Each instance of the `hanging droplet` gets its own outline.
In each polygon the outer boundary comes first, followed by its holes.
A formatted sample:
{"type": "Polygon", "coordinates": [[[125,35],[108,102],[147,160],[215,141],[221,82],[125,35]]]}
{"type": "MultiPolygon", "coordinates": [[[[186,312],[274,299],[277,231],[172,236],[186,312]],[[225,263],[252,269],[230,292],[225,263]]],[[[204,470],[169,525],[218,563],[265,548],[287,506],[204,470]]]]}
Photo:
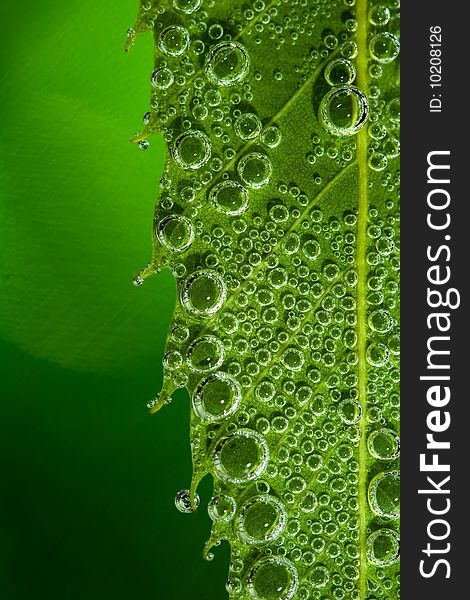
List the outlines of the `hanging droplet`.
{"type": "Polygon", "coordinates": [[[175,505],[179,512],[187,514],[192,513],[196,510],[200,503],[200,498],[196,493],[194,498],[195,502],[196,508],[192,507],[190,493],[188,489],[183,489],[176,494],[175,499],[175,505]]]}

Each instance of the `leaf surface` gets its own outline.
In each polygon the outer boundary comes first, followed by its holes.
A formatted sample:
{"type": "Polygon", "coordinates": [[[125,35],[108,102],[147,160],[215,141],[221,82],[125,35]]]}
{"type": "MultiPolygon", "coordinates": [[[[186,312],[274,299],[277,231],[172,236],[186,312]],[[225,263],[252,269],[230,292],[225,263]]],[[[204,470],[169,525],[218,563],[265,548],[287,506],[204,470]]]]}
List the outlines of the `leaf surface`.
{"type": "Polygon", "coordinates": [[[140,278],[169,267],[177,280],[178,297],[164,356],[165,377],[161,395],[148,406],[153,413],[169,402],[175,389],[185,387],[191,396],[191,435],[193,478],[190,490],[177,496],[177,506],[188,513],[197,506],[197,485],[207,473],[214,477],[214,495],[208,508],[214,526],[204,554],[222,540],[229,540],[232,554],[227,589],[232,598],[274,600],[318,598],[398,598],[399,518],[398,280],[399,266],[398,160],[399,148],[399,5],[347,0],[340,2],[281,0],[265,2],[174,0],[141,4],[134,34],[152,30],[155,46],[151,109],[140,143],[154,132],[162,132],[167,144],[166,163],[155,213],[153,259],[140,278]]]}

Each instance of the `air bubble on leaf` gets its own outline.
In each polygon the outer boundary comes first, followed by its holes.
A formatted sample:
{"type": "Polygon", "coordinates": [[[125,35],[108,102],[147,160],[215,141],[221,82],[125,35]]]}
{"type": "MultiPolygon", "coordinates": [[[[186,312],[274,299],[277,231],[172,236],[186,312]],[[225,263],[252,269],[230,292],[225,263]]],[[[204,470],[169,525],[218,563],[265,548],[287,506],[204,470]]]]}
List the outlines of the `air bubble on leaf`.
{"type": "Polygon", "coordinates": [[[377,343],[373,343],[368,346],[366,353],[366,358],[368,363],[372,366],[377,367],[381,367],[388,363],[389,357],[389,352],[387,348],[384,344],[377,343]]]}
{"type": "Polygon", "coordinates": [[[383,32],[374,36],[370,41],[369,48],[371,54],[379,63],[390,63],[398,56],[400,49],[400,43],[398,38],[395,34],[388,32],[383,32]]]}
{"type": "Polygon", "coordinates": [[[240,484],[249,482],[259,477],[266,468],[269,458],[269,450],[265,438],[253,430],[247,429],[240,429],[235,433],[221,439],[216,446],[213,457],[215,474],[223,481],[240,484]]]}
{"type": "Polygon", "coordinates": [[[237,411],[241,400],[242,395],[241,388],[237,381],[225,373],[221,372],[206,376],[197,386],[192,398],[193,409],[198,416],[202,419],[209,422],[218,422],[223,420],[237,411]]]}
{"type": "Polygon", "coordinates": [[[205,72],[209,80],[213,83],[222,86],[231,86],[237,84],[245,78],[249,70],[249,56],[246,50],[239,42],[233,41],[228,41],[217,44],[212,48],[207,56],[205,63],[205,72]]]}
{"type": "Polygon", "coordinates": [[[335,59],[328,63],[325,69],[324,75],[327,82],[332,86],[346,86],[352,84],[356,76],[355,66],[348,60],[343,58],[344,59],[335,59]]]}
{"type": "Polygon", "coordinates": [[[311,570],[308,577],[309,581],[313,587],[318,588],[324,588],[329,581],[330,577],[328,569],[322,565],[317,565],[311,570]]]}
{"type": "Polygon", "coordinates": [[[372,313],[369,317],[368,322],[371,329],[376,332],[381,333],[385,333],[391,330],[393,324],[393,320],[389,312],[383,309],[378,309],[372,313]]]}
{"type": "Polygon", "coordinates": [[[173,72],[169,69],[165,67],[155,68],[151,75],[151,83],[154,88],[162,89],[166,89],[171,86],[174,81],[174,77],[173,72]]]}
{"type": "Polygon", "coordinates": [[[175,141],[173,149],[173,156],[176,163],[184,169],[195,170],[199,168],[207,162],[211,155],[211,145],[208,137],[203,132],[195,130],[183,133],[175,141]]]}
{"type": "Polygon", "coordinates": [[[395,563],[398,559],[400,555],[400,539],[396,532],[390,529],[382,528],[372,533],[367,540],[367,557],[369,561],[378,566],[383,567],[389,566],[395,563]]]}
{"type": "Polygon", "coordinates": [[[222,306],[227,295],[227,291],[225,283],[221,276],[216,272],[207,270],[196,272],[188,278],[183,287],[181,293],[181,298],[183,306],[191,313],[203,317],[209,317],[216,313],[222,306]]]}
{"type": "Polygon", "coordinates": [[[371,433],[367,442],[368,449],[372,456],[378,460],[385,461],[390,461],[395,459],[399,456],[400,450],[400,438],[392,429],[382,428],[371,433]]]}
{"type": "Polygon", "coordinates": [[[183,489],[176,494],[175,499],[175,505],[179,512],[187,514],[192,513],[196,510],[200,503],[200,498],[196,493],[194,499],[195,503],[195,507],[193,507],[189,490],[183,489]]]}
{"type": "Polygon", "coordinates": [[[187,354],[187,364],[194,372],[207,372],[215,370],[221,366],[223,362],[225,353],[223,344],[219,339],[214,336],[207,335],[197,339],[190,345],[187,354]]]}
{"type": "Polygon", "coordinates": [[[194,230],[191,222],[188,218],[181,215],[168,215],[159,222],[156,229],[157,236],[161,244],[173,252],[178,253],[183,252],[190,247],[194,239],[194,230]]]}
{"type": "Polygon", "coordinates": [[[236,511],[236,502],[232,496],[225,494],[219,494],[213,497],[212,497],[208,505],[208,513],[210,518],[215,522],[222,523],[226,523],[230,521],[234,518],[236,511]]]}
{"type": "Polygon", "coordinates": [[[369,110],[367,99],[363,92],[359,88],[352,86],[333,87],[323,98],[320,103],[319,112],[319,119],[326,131],[331,132],[334,136],[343,137],[348,137],[357,133],[364,125],[367,119],[369,110]]]}
{"type": "Polygon", "coordinates": [[[183,27],[179,25],[171,25],[162,31],[158,40],[158,47],[165,55],[174,57],[183,54],[188,48],[190,44],[190,37],[188,31],[183,27]]]}
{"type": "Polygon", "coordinates": [[[284,557],[276,556],[275,556],[260,559],[251,570],[248,579],[248,589],[250,596],[256,600],[291,600],[295,596],[298,586],[298,575],[297,571],[292,563],[284,557]]]}
{"type": "Polygon", "coordinates": [[[201,5],[202,0],[173,0],[172,4],[174,9],[179,12],[187,14],[191,14],[195,12],[201,5]]]}
{"type": "Polygon", "coordinates": [[[250,140],[256,138],[259,134],[261,130],[262,125],[260,119],[256,114],[252,113],[244,113],[234,122],[234,128],[236,133],[241,139],[245,141],[250,140]]]}
{"type": "Polygon", "coordinates": [[[282,364],[290,371],[300,371],[304,365],[305,359],[304,355],[301,351],[294,347],[290,347],[282,354],[281,359],[282,364]]]}
{"type": "Polygon", "coordinates": [[[248,192],[242,185],[237,182],[231,180],[219,182],[211,191],[209,197],[215,208],[221,212],[228,215],[238,215],[243,213],[246,209],[248,205],[248,192]]]}
{"type": "Polygon", "coordinates": [[[255,189],[265,187],[270,179],[272,172],[272,164],[268,157],[263,154],[257,152],[253,152],[242,157],[238,164],[238,173],[245,184],[250,187],[255,189]]]}
{"type": "Polygon", "coordinates": [[[359,421],[362,413],[362,409],[359,403],[351,399],[347,399],[342,401],[338,407],[338,411],[340,418],[344,423],[349,424],[353,424],[359,421]]]}
{"type": "Polygon", "coordinates": [[[240,513],[237,519],[237,528],[240,539],[249,544],[264,544],[274,540],[279,537],[285,527],[287,516],[284,506],[277,498],[269,495],[263,495],[250,500],[241,508],[240,513]]]}
{"type": "Polygon", "coordinates": [[[280,143],[282,138],[282,134],[279,128],[273,125],[264,128],[261,133],[261,140],[263,144],[269,148],[273,148],[277,147],[280,143]]]}
{"type": "Polygon", "coordinates": [[[394,471],[387,473],[380,473],[373,478],[370,483],[368,493],[369,503],[372,510],[378,515],[382,517],[394,520],[398,518],[400,514],[400,476],[398,472],[394,471]]]}

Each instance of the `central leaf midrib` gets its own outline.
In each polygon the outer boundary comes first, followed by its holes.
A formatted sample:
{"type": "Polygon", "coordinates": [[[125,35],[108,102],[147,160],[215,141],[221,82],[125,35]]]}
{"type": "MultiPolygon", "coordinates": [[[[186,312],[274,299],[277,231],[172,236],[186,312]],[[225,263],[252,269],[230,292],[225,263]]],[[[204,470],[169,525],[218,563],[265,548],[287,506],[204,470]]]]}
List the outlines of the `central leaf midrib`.
{"type": "MultiPolygon", "coordinates": [[[[359,523],[360,562],[359,577],[359,586],[360,600],[366,600],[367,592],[367,564],[366,533],[367,525],[366,521],[367,511],[367,454],[366,435],[367,413],[367,378],[366,355],[367,339],[366,316],[367,273],[366,252],[366,234],[368,214],[367,173],[368,144],[366,127],[362,127],[357,136],[357,159],[359,171],[358,198],[357,249],[356,263],[358,275],[357,294],[358,376],[358,392],[361,409],[361,418],[359,424],[361,431],[358,453],[359,473],[358,489],[359,523]]],[[[357,36],[358,54],[356,63],[358,87],[367,95],[368,90],[367,73],[367,0],[357,0],[356,7],[356,19],[358,23],[357,36]]]]}

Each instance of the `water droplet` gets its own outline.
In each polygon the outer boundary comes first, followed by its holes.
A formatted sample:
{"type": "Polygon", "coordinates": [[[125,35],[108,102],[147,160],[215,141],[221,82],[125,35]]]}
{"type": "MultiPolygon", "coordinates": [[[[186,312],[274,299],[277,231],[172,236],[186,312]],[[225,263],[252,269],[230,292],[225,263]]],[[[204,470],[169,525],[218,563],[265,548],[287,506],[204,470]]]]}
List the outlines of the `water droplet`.
{"type": "Polygon", "coordinates": [[[389,358],[389,351],[385,345],[380,343],[376,344],[375,343],[368,346],[366,353],[366,358],[368,363],[373,366],[378,367],[384,366],[388,362],[389,358]]]}
{"type": "Polygon", "coordinates": [[[359,403],[351,399],[348,399],[341,402],[338,408],[338,412],[341,419],[344,423],[348,424],[352,424],[357,422],[361,419],[362,409],[359,403]]]}
{"type": "Polygon", "coordinates": [[[314,588],[322,588],[326,586],[330,578],[328,569],[322,565],[316,565],[310,572],[309,576],[309,580],[314,588]]]}
{"type": "Polygon", "coordinates": [[[382,567],[388,566],[394,563],[398,560],[400,553],[400,539],[396,532],[390,529],[383,528],[372,533],[367,540],[367,557],[372,563],[382,567]]]}
{"type": "Polygon", "coordinates": [[[346,86],[352,84],[356,76],[355,66],[347,59],[335,59],[326,66],[324,74],[326,81],[332,86],[346,86]]]}
{"type": "Polygon", "coordinates": [[[199,168],[207,162],[211,155],[211,145],[207,136],[202,131],[190,131],[182,134],[176,139],[173,149],[173,156],[177,164],[183,168],[194,170],[199,168]]]}
{"type": "Polygon", "coordinates": [[[224,347],[222,343],[217,337],[207,335],[209,336],[203,336],[192,343],[188,350],[187,357],[187,363],[193,371],[200,372],[205,372],[212,371],[218,368],[222,365],[224,358],[224,347]]]}
{"type": "Polygon", "coordinates": [[[192,402],[195,413],[203,420],[211,422],[217,422],[222,420],[233,414],[238,409],[242,395],[241,388],[237,381],[225,373],[220,372],[210,375],[202,380],[198,385],[193,395],[192,402]]]}
{"type": "Polygon", "coordinates": [[[392,317],[389,312],[383,309],[379,309],[370,314],[368,321],[370,328],[374,331],[380,333],[385,333],[391,330],[393,323],[392,317]]]}
{"type": "Polygon", "coordinates": [[[190,276],[183,286],[181,293],[181,299],[184,306],[189,312],[202,317],[210,317],[222,307],[227,293],[225,282],[217,272],[209,271],[199,271],[190,276]]]}
{"type": "Polygon", "coordinates": [[[389,118],[392,122],[397,123],[400,121],[400,97],[399,99],[398,97],[393,99],[388,103],[387,108],[387,113],[389,118]]]}
{"type": "Polygon", "coordinates": [[[369,11],[369,19],[371,23],[376,26],[384,26],[389,22],[390,18],[390,11],[388,7],[381,5],[374,5],[369,11]]]}
{"type": "Polygon", "coordinates": [[[302,246],[302,250],[306,258],[312,260],[316,259],[319,255],[321,251],[321,247],[317,240],[313,239],[307,239],[302,246]]]}
{"type": "Polygon", "coordinates": [[[387,166],[388,162],[387,158],[384,154],[375,152],[370,155],[368,163],[370,168],[375,171],[379,172],[385,170],[387,166]]]}
{"type": "Polygon", "coordinates": [[[156,231],[157,236],[161,243],[172,252],[180,253],[185,251],[190,247],[194,239],[194,231],[191,221],[187,218],[181,215],[170,215],[162,219],[157,226],[156,231]]]}
{"type": "Polygon", "coordinates": [[[246,429],[240,429],[235,433],[227,437],[222,438],[217,445],[214,454],[214,461],[215,473],[221,480],[233,483],[246,483],[255,479],[265,470],[269,459],[269,450],[266,442],[263,436],[252,430],[246,429]]]}
{"type": "Polygon", "coordinates": [[[256,138],[259,134],[261,130],[262,125],[260,119],[256,114],[252,113],[244,113],[235,121],[234,126],[235,131],[239,137],[243,140],[250,140],[256,138]]]}
{"type": "Polygon", "coordinates": [[[188,31],[183,27],[179,25],[171,25],[163,30],[160,35],[158,42],[159,49],[167,56],[178,56],[184,53],[190,45],[190,37],[188,31]]]}
{"type": "Polygon", "coordinates": [[[393,471],[388,473],[381,473],[375,476],[370,483],[368,492],[370,508],[378,515],[385,518],[394,519],[398,519],[400,512],[400,477],[398,472],[393,471]]]}
{"type": "Polygon", "coordinates": [[[367,99],[363,92],[356,87],[352,86],[332,88],[323,98],[320,103],[319,112],[319,119],[325,129],[334,135],[340,137],[347,137],[356,134],[363,126],[366,122],[369,110],[367,99]]]}
{"type": "Polygon", "coordinates": [[[301,370],[305,361],[304,355],[301,351],[294,347],[290,347],[285,351],[281,357],[281,362],[288,370],[293,371],[297,371],[301,370]]]}
{"type": "Polygon", "coordinates": [[[211,190],[209,198],[216,209],[225,214],[232,215],[238,215],[242,213],[246,210],[248,203],[248,192],[242,185],[237,182],[228,180],[219,183],[211,190]]]}
{"type": "Polygon", "coordinates": [[[378,460],[388,461],[396,459],[398,457],[400,450],[400,440],[398,435],[393,430],[382,428],[370,434],[368,441],[368,449],[372,456],[378,460]]]}
{"type": "MultiPolygon", "coordinates": [[[[175,499],[175,505],[179,512],[188,514],[189,513],[193,513],[196,509],[192,507],[190,493],[188,489],[183,489],[176,494],[175,499]]],[[[195,493],[195,502],[196,508],[199,506],[200,500],[199,496],[195,493]]]]}
{"type": "Polygon", "coordinates": [[[263,544],[271,541],[279,537],[285,527],[287,515],[283,505],[279,500],[272,496],[264,495],[255,498],[251,500],[243,506],[237,520],[237,526],[239,535],[242,540],[249,544],[263,544]]]}
{"type": "Polygon", "coordinates": [[[269,148],[274,148],[278,146],[281,142],[282,136],[281,132],[279,128],[273,125],[268,126],[262,130],[261,137],[262,143],[269,148]]]}
{"type": "Polygon", "coordinates": [[[254,152],[246,155],[238,162],[238,173],[245,184],[253,188],[260,188],[265,186],[269,182],[272,172],[272,164],[268,157],[258,152],[254,152]]]}
{"type": "Polygon", "coordinates": [[[248,589],[251,597],[257,600],[290,600],[295,596],[298,585],[298,576],[297,571],[291,562],[284,558],[271,556],[272,557],[264,558],[257,562],[250,572],[248,580],[248,589]]]}
{"type": "Polygon", "coordinates": [[[389,32],[384,32],[376,35],[371,39],[369,47],[372,56],[380,63],[390,63],[398,56],[400,49],[400,42],[396,35],[389,32]]]}
{"type": "Polygon", "coordinates": [[[300,509],[305,513],[309,513],[314,512],[318,504],[317,496],[312,492],[307,492],[302,498],[300,505],[300,509]]]}
{"type": "Polygon", "coordinates": [[[219,494],[211,499],[208,505],[208,513],[212,521],[224,523],[231,521],[235,515],[236,509],[236,503],[232,496],[223,494],[219,494]]]}
{"type": "Polygon", "coordinates": [[[249,67],[249,56],[246,50],[240,43],[234,41],[220,42],[212,48],[207,56],[205,63],[205,72],[209,80],[214,83],[223,86],[231,86],[236,84],[243,80],[248,73],[249,67]]]}
{"type": "Polygon", "coordinates": [[[162,89],[166,89],[171,86],[174,81],[174,77],[172,71],[165,67],[164,67],[154,69],[151,75],[151,85],[155,88],[162,89]]]}
{"type": "Polygon", "coordinates": [[[174,9],[180,12],[187,14],[191,14],[197,10],[200,6],[202,0],[173,0],[173,5],[174,9]]]}

